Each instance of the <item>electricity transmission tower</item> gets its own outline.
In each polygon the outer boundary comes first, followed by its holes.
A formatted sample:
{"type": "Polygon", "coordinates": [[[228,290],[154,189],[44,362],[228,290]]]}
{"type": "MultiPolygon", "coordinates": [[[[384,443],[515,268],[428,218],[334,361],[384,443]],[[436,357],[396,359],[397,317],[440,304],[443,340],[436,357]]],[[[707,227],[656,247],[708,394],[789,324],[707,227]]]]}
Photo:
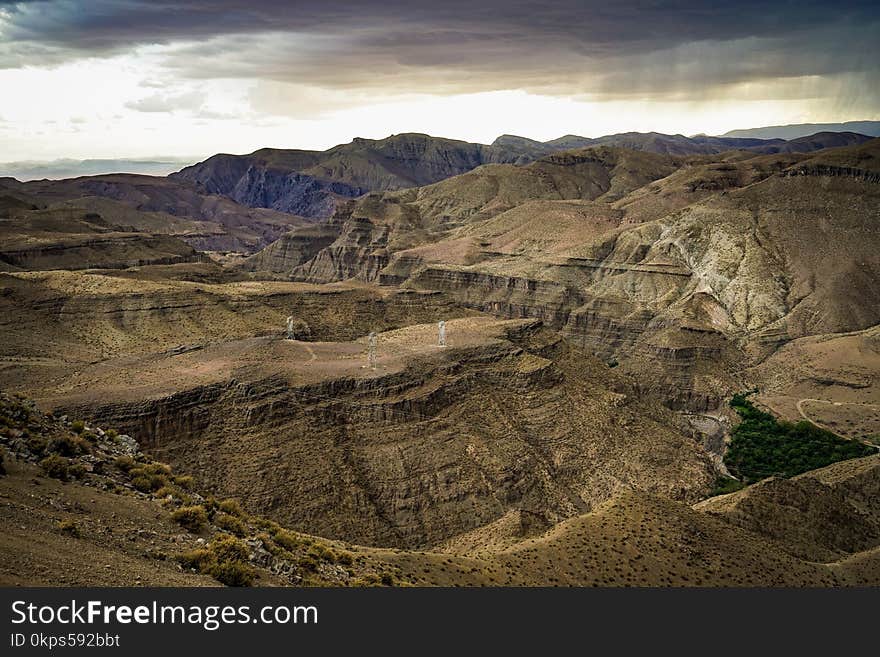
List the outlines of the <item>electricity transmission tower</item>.
{"type": "Polygon", "coordinates": [[[368,364],[371,369],[376,369],[376,356],[377,336],[375,332],[370,332],[368,340],[368,364]]]}

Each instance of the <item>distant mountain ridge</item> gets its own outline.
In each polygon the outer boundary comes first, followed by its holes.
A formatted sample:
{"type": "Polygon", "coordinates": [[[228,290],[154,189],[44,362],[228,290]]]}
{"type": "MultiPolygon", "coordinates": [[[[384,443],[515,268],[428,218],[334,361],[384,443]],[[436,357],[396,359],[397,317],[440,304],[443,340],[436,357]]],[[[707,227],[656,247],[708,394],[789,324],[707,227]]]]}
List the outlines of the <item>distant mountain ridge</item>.
{"type": "Polygon", "coordinates": [[[49,179],[64,179],[85,176],[118,173],[164,176],[198,160],[194,157],[156,157],[158,158],[112,159],[59,159],[48,161],[24,161],[0,163],[0,176],[12,177],[22,181],[49,179]]]}
{"type": "Polygon", "coordinates": [[[586,147],[605,146],[674,156],[707,155],[733,150],[748,150],[760,153],[808,152],[828,147],[855,145],[868,141],[870,137],[853,133],[819,133],[807,139],[791,140],[672,135],[632,132],[593,138],[568,135],[545,143],[516,135],[502,135],[489,145],[436,137],[417,133],[405,133],[378,140],[358,138],[325,151],[293,150],[265,148],[246,155],[219,154],[170,175],[171,179],[194,184],[204,193],[226,196],[243,205],[276,210],[319,220],[330,217],[340,202],[374,191],[390,191],[429,185],[487,164],[525,164],[556,152],[586,147]]]}
{"type": "Polygon", "coordinates": [[[647,133],[630,132],[592,138],[573,135],[568,135],[546,142],[538,142],[514,135],[502,135],[493,142],[494,146],[524,149],[529,146],[538,157],[556,151],[601,146],[605,146],[670,155],[709,155],[731,150],[746,150],[767,154],[795,152],[809,152],[824,148],[857,145],[870,140],[871,136],[849,132],[820,132],[795,139],[763,139],[751,137],[719,137],[700,135],[690,137],[652,132],[647,133]]]}
{"type": "Polygon", "coordinates": [[[852,132],[874,137],[880,136],[880,121],[851,121],[840,123],[815,123],[780,125],[746,129],[733,130],[726,133],[721,137],[747,137],[763,139],[779,139],[792,140],[822,132],[852,132]]]}

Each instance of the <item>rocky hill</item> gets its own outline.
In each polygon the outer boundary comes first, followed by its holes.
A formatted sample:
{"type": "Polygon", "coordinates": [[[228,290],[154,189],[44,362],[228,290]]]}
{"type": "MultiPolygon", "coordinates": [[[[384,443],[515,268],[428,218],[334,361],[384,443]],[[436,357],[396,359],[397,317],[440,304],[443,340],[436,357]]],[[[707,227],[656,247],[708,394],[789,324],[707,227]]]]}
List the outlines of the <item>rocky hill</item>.
{"type": "Polygon", "coordinates": [[[218,487],[238,496],[245,505],[305,531],[383,546],[428,546],[497,519],[513,509],[525,509],[538,528],[588,510],[625,486],[636,486],[678,499],[698,499],[713,481],[712,466],[702,447],[679,428],[679,421],[666,410],[635,401],[601,362],[574,353],[535,321],[500,321],[455,308],[437,294],[387,290],[380,295],[357,287],[321,287],[288,283],[204,284],[132,281],[112,276],[59,272],[9,275],[4,298],[12,318],[3,329],[9,335],[4,383],[35,396],[45,408],[62,409],[135,435],[150,452],[175,465],[199,461],[197,480],[208,489],[218,487]],[[365,368],[366,332],[380,330],[377,369],[365,368]],[[417,322],[445,316],[450,346],[436,347],[436,325],[417,322]],[[299,340],[281,340],[284,315],[299,317],[299,340]],[[65,308],[66,323],[47,322],[59,304],[65,308]],[[35,343],[33,322],[47,325],[35,343]]]}
{"type": "Polygon", "coordinates": [[[121,269],[146,265],[164,265],[199,262],[208,259],[191,246],[172,236],[128,229],[110,224],[99,214],[75,208],[34,209],[33,205],[13,198],[13,202],[0,202],[0,271],[16,271],[58,269],[81,269],[100,268],[121,269]]]}
{"type": "Polygon", "coordinates": [[[494,145],[516,148],[537,158],[552,151],[568,150],[599,146],[605,146],[670,155],[700,155],[717,154],[733,150],[745,150],[758,153],[793,153],[810,152],[830,147],[857,145],[870,140],[872,136],[844,131],[840,132],[820,131],[789,139],[761,138],[746,136],[727,136],[717,137],[702,135],[692,136],[631,132],[591,138],[568,135],[546,142],[539,142],[512,135],[504,135],[495,140],[494,145]]]}
{"type": "Polygon", "coordinates": [[[859,552],[872,551],[880,544],[880,506],[877,494],[880,490],[880,455],[846,461],[788,479],[771,478],[738,492],[708,500],[697,505],[698,510],[721,518],[730,523],[764,536],[778,544],[787,552],[803,559],[822,563],[837,562],[859,552]]]}
{"type": "Polygon", "coordinates": [[[202,194],[193,185],[160,177],[125,174],[115,174],[53,181],[43,180],[24,183],[8,178],[0,179],[0,193],[5,193],[7,198],[17,198],[28,208],[54,210],[75,210],[100,215],[105,222],[122,230],[145,232],[176,237],[202,251],[232,251],[252,253],[267,245],[291,229],[309,223],[303,218],[271,210],[242,206],[223,196],[202,194]]]}
{"type": "Polygon", "coordinates": [[[739,155],[680,158],[605,147],[549,155],[525,166],[491,165],[426,187],[366,197],[340,209],[328,228],[337,230],[337,238],[308,261],[274,259],[275,275],[287,266],[291,278],[315,282],[354,279],[444,291],[466,306],[508,317],[538,317],[574,342],[635,373],[647,367],[668,374],[651,380],[654,392],[674,407],[702,411],[716,406],[738,386],[747,385],[735,363],[758,362],[786,341],[802,336],[864,329],[880,321],[873,309],[878,270],[875,220],[879,197],[874,171],[878,139],[861,145],[806,154],[739,155]]]}
{"type": "Polygon", "coordinates": [[[509,527],[529,527],[528,515],[517,513],[450,541],[443,550],[385,550],[296,532],[268,518],[246,512],[235,499],[205,494],[190,476],[146,455],[131,437],[81,421],[44,415],[28,400],[0,393],[0,520],[0,582],[4,585],[92,585],[157,586],[256,585],[407,586],[411,585],[738,586],[860,586],[876,584],[879,573],[876,491],[880,467],[876,457],[842,463],[784,482],[771,480],[737,493],[691,506],[638,491],[624,490],[599,507],[525,539],[512,537],[509,527]]]}
{"type": "Polygon", "coordinates": [[[185,168],[170,178],[192,182],[209,194],[223,194],[245,205],[266,208],[317,218],[330,216],[339,200],[362,195],[366,192],[399,189],[429,184],[470,170],[487,163],[516,162],[528,156],[506,148],[433,137],[420,134],[400,134],[381,140],[358,139],[322,152],[272,149],[262,149],[248,155],[217,155],[201,163],[185,168]]]}
{"type": "Polygon", "coordinates": [[[880,137],[880,121],[849,121],[842,123],[795,124],[736,130],[730,131],[721,136],[726,137],[772,139],[783,139],[790,140],[815,134],[819,132],[852,132],[873,137],[880,137]]]}
{"type": "Polygon", "coordinates": [[[711,154],[740,149],[764,153],[808,152],[827,147],[858,144],[871,138],[853,133],[821,133],[793,141],[719,137],[671,135],[656,133],[626,133],[595,138],[586,138],[570,135],[544,143],[513,135],[502,135],[489,146],[407,132],[379,140],[357,139],[324,151],[262,149],[247,155],[219,154],[170,175],[171,179],[195,184],[201,192],[211,195],[223,195],[249,207],[271,209],[317,219],[329,218],[342,201],[370,192],[403,189],[428,185],[472,170],[482,165],[499,163],[524,164],[558,151],[604,146],[676,156],[711,154]]]}
{"type": "MultiPolygon", "coordinates": [[[[476,165],[466,149],[441,166],[474,168],[420,187],[413,171],[445,162],[436,144],[408,155],[396,149],[399,174],[387,189],[335,199],[333,216],[319,224],[268,209],[255,210],[189,181],[123,175],[29,184],[0,180],[0,333],[0,437],[5,475],[0,475],[0,579],[3,583],[573,585],[871,585],[880,581],[877,481],[880,467],[869,443],[880,444],[880,315],[877,210],[880,205],[880,140],[804,153],[727,150],[722,153],[668,154],[603,145],[537,154],[538,146],[510,138],[517,160],[476,165]],[[226,264],[191,246],[210,232],[244,252],[277,235],[265,248],[226,264]],[[751,389],[749,418],[729,399],[751,389]],[[803,457],[810,440],[822,445],[822,458],[803,457]]],[[[328,173],[353,187],[391,181],[391,159],[376,169],[378,141],[357,146],[371,165],[328,173]]],[[[320,166],[309,152],[274,151],[261,154],[266,167],[289,171],[320,166]]],[[[236,159],[225,172],[236,180],[236,159]]]]}

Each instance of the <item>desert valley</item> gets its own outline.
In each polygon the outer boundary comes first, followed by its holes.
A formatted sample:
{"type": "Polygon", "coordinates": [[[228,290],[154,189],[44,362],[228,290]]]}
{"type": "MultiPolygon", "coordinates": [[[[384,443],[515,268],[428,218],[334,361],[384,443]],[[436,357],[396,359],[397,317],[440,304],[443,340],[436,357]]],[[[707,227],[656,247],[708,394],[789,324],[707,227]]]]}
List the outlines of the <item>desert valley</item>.
{"type": "Polygon", "coordinates": [[[789,140],[630,133],[592,139],[568,136],[546,143],[505,134],[489,146],[416,134],[356,140],[325,151],[262,149],[248,155],[217,155],[167,176],[113,174],[58,180],[0,179],[0,439],[2,451],[0,583],[55,585],[620,585],[820,586],[880,584],[880,139],[852,132],[823,132],[789,140]]]}

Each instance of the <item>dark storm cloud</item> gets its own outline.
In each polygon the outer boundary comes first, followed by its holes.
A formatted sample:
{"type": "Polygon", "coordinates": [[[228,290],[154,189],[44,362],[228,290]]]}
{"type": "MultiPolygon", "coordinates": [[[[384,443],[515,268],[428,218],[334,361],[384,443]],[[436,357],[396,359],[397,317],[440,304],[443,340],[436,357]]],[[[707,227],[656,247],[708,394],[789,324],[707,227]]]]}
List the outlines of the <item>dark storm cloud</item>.
{"type": "Polygon", "coordinates": [[[140,43],[161,43],[184,39],[201,39],[220,35],[251,34],[269,31],[300,31],[340,35],[352,29],[383,28],[385,36],[377,41],[396,42],[405,48],[418,45],[423,35],[438,31],[456,32],[466,44],[470,37],[489,37],[504,44],[559,37],[584,54],[615,53],[621,48],[647,50],[693,40],[722,40],[789,33],[847,19],[855,23],[876,22],[880,11],[873,1],[832,3],[806,0],[799,2],[742,1],[711,4],[692,0],[669,2],[605,2],[568,0],[545,2],[514,0],[470,1],[448,0],[444,2],[344,0],[216,0],[208,2],[148,0],[32,0],[24,2],[0,1],[0,8],[8,8],[11,29],[8,38],[85,51],[127,47],[140,43]]]}
{"type": "Polygon", "coordinates": [[[343,1],[219,0],[212,2],[145,0],[41,0],[15,3],[0,1],[0,66],[63,62],[78,57],[124,52],[143,44],[179,45],[167,54],[166,64],[181,76],[197,78],[240,77],[301,83],[328,88],[379,88],[415,91],[471,91],[506,88],[538,89],[570,94],[625,95],[629,93],[673,94],[699,87],[790,77],[844,75],[877,83],[877,62],[880,57],[880,5],[876,2],[757,1],[709,3],[690,0],[673,2],[509,1],[343,1]]]}

